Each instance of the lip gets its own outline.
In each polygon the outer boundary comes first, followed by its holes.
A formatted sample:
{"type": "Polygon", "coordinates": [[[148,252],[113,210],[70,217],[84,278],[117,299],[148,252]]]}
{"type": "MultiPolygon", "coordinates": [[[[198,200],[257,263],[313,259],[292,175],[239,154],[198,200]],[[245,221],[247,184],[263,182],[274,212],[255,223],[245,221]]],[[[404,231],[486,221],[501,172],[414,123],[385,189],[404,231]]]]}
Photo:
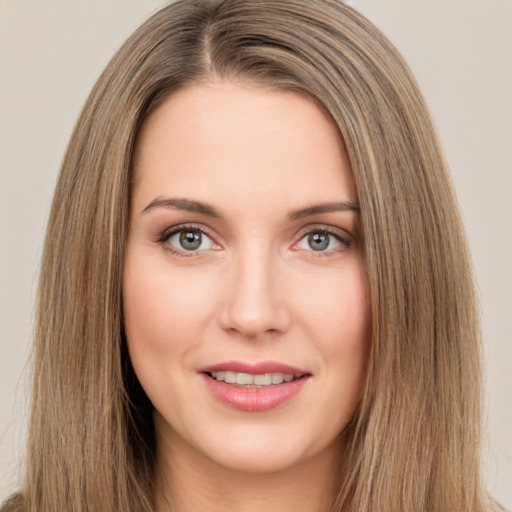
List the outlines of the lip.
{"type": "Polygon", "coordinates": [[[299,393],[311,376],[310,372],[278,362],[268,361],[256,363],[247,363],[236,361],[230,361],[205,367],[199,370],[207,388],[216,400],[230,407],[241,411],[252,412],[263,412],[277,407],[290,399],[299,393]],[[240,387],[213,379],[207,374],[219,371],[230,371],[255,375],[270,373],[281,373],[294,375],[296,380],[266,387],[240,387]]]}
{"type": "Polygon", "coordinates": [[[271,373],[283,373],[297,375],[304,375],[309,373],[308,371],[301,369],[277,362],[271,361],[265,361],[257,363],[248,363],[237,361],[227,361],[199,369],[199,372],[204,373],[208,373],[220,371],[231,371],[256,375],[271,373]]]}

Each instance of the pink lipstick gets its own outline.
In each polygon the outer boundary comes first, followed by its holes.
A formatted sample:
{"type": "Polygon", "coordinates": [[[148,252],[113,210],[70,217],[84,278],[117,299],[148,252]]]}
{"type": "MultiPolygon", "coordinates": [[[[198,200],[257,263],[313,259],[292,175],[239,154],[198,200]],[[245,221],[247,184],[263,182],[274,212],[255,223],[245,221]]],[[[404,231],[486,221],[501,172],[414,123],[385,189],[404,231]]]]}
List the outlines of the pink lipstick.
{"type": "Polygon", "coordinates": [[[200,371],[207,387],[214,397],[222,403],[238,410],[258,412],[269,410],[278,406],[294,396],[302,390],[311,374],[304,370],[280,363],[268,361],[254,364],[231,361],[202,368],[200,371]]]}

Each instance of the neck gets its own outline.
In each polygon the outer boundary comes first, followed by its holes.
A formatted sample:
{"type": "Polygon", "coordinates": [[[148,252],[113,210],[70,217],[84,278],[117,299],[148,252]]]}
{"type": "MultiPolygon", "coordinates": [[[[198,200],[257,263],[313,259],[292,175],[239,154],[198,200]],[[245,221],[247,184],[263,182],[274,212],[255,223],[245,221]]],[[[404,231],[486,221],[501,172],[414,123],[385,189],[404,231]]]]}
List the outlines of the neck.
{"type": "Polygon", "coordinates": [[[197,453],[193,448],[174,439],[172,446],[166,446],[165,441],[159,442],[157,471],[160,477],[156,497],[156,512],[196,512],[201,509],[216,512],[235,510],[242,512],[254,512],[264,510],[268,512],[331,512],[338,491],[339,462],[341,458],[342,447],[334,451],[332,445],[313,457],[294,466],[277,471],[265,472],[242,471],[223,467],[197,453]]]}

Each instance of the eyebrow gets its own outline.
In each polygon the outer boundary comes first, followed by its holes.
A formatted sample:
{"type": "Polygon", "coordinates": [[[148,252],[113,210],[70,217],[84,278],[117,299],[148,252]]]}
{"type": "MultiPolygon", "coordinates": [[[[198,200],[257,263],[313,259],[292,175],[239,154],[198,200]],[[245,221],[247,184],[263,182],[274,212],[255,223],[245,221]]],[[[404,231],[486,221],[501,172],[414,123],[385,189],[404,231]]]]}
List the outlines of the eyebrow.
{"type": "Polygon", "coordinates": [[[216,218],[220,218],[221,214],[213,207],[205,203],[187,199],[177,198],[169,198],[157,197],[150,202],[141,213],[144,213],[158,207],[171,207],[191,212],[198,213],[216,218]]]}
{"type": "MultiPolygon", "coordinates": [[[[205,215],[216,218],[221,218],[222,216],[218,210],[212,206],[202,202],[181,198],[172,198],[156,197],[143,209],[142,214],[158,207],[169,207],[205,215]]],[[[315,215],[340,211],[359,211],[359,204],[354,201],[343,201],[339,202],[331,202],[318,204],[305,208],[292,211],[287,218],[292,221],[298,220],[315,215]]]]}
{"type": "Polygon", "coordinates": [[[340,211],[354,211],[358,212],[360,210],[358,202],[352,201],[342,201],[340,202],[334,202],[324,203],[316,205],[302,209],[296,210],[292,212],[288,215],[289,220],[298,220],[310,216],[319,214],[335,212],[340,211]]]}

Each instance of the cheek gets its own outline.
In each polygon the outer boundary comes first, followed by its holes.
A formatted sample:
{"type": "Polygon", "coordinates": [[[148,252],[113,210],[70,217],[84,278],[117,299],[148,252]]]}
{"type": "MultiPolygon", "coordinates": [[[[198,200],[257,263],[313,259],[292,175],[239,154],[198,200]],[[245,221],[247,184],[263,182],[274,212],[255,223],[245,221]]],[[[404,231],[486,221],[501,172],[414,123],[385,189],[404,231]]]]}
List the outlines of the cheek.
{"type": "Polygon", "coordinates": [[[348,268],[345,272],[334,275],[327,275],[313,285],[309,284],[306,293],[297,293],[293,296],[301,303],[298,308],[307,313],[303,317],[313,331],[310,335],[323,342],[325,350],[334,351],[347,349],[357,351],[367,346],[370,335],[371,316],[370,309],[369,290],[366,277],[358,265],[353,268],[348,268]]]}
{"type": "Polygon", "coordinates": [[[352,376],[361,386],[365,377],[371,336],[371,306],[367,278],[360,269],[359,271],[353,273],[351,277],[346,279],[343,284],[336,288],[336,303],[342,305],[337,314],[333,311],[332,315],[337,321],[331,325],[334,334],[330,338],[333,342],[330,348],[333,354],[340,362],[347,374],[352,376]]]}
{"type": "Polygon", "coordinates": [[[200,340],[199,334],[208,318],[207,283],[196,275],[178,270],[171,271],[167,265],[153,259],[138,261],[135,254],[127,263],[124,276],[123,290],[125,331],[131,359],[135,369],[165,367],[169,368],[177,364],[200,340]]]}
{"type": "Polygon", "coordinates": [[[317,283],[317,286],[309,288],[309,292],[296,295],[302,301],[300,307],[305,313],[302,323],[308,331],[308,338],[314,341],[321,358],[322,367],[318,373],[322,376],[329,391],[326,395],[332,401],[337,401],[340,407],[341,423],[352,416],[358,404],[366,376],[371,334],[371,314],[369,292],[366,277],[360,267],[356,266],[345,273],[335,276],[328,276],[317,283]]]}

